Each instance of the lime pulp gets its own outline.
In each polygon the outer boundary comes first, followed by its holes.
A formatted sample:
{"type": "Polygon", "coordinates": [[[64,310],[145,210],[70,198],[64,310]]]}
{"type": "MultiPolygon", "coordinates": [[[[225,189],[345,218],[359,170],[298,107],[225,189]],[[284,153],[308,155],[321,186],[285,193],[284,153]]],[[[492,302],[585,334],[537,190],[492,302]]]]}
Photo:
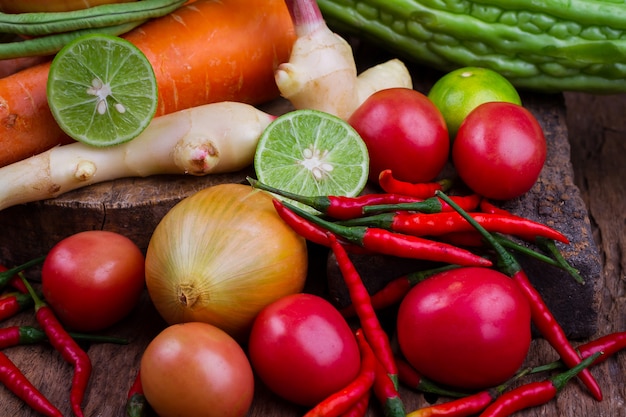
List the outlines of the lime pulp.
{"type": "MultiPolygon", "coordinates": [[[[345,121],[333,115],[317,110],[302,109],[289,112],[277,118],[263,132],[258,143],[254,160],[254,168],[258,180],[275,188],[306,196],[354,196],[359,194],[366,185],[369,171],[369,155],[365,143],[356,131],[345,121]]],[[[290,201],[302,208],[313,210],[303,205],[290,201]]]]}
{"type": "Polygon", "coordinates": [[[75,140],[94,146],[109,146],[129,141],[137,136],[148,126],[156,111],[158,97],[157,82],[152,66],[144,54],[130,42],[118,37],[107,35],[93,34],[80,37],[69,43],[57,53],[51,64],[47,85],[47,93],[50,109],[56,121],[63,131],[75,140]]]}

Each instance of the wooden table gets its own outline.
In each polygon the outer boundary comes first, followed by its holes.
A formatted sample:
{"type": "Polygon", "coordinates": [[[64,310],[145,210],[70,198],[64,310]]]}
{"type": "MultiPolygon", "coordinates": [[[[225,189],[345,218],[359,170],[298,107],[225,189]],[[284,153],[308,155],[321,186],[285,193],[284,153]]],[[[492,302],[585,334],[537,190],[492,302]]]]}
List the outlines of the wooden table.
{"type": "MultiPolygon", "coordinates": [[[[626,121],[623,116],[626,112],[626,95],[608,96],[597,96],[582,94],[566,94],[567,118],[576,182],[588,207],[595,240],[600,250],[604,267],[598,330],[598,336],[612,332],[626,330],[626,208],[626,121]]],[[[95,344],[88,349],[95,369],[84,402],[86,416],[123,417],[126,393],[135,375],[142,351],[149,341],[164,325],[145,295],[134,313],[121,324],[110,329],[109,333],[130,339],[131,343],[126,346],[95,344]]],[[[561,393],[558,398],[547,405],[531,409],[518,414],[525,417],[546,416],[600,416],[613,417],[626,416],[626,351],[592,369],[603,389],[605,398],[602,402],[593,401],[579,382],[570,383],[561,393]]],[[[67,416],[71,415],[67,398],[72,370],[55,352],[45,345],[35,345],[4,350],[34,383],[59,406],[67,416]]],[[[306,410],[280,401],[258,383],[255,400],[248,416],[289,417],[303,415],[306,410]]],[[[0,386],[0,416],[36,416],[25,405],[4,388],[0,386]]],[[[542,364],[556,359],[554,352],[542,339],[534,340],[529,357],[529,364],[542,364]]],[[[409,411],[426,404],[423,395],[403,389],[402,394],[409,411]]],[[[29,311],[3,324],[32,324],[32,315],[29,311]]],[[[367,416],[382,416],[381,410],[374,401],[367,416]]]]}

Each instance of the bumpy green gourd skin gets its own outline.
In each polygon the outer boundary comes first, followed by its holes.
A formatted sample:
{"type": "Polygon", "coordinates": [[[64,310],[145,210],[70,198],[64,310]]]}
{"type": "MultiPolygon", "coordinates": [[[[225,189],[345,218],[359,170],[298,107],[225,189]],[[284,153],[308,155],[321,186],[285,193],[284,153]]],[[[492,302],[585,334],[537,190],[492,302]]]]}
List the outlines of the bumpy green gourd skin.
{"type": "Polygon", "coordinates": [[[626,92],[626,0],[545,0],[541,1],[521,0],[318,0],[318,4],[329,26],[339,32],[355,34],[392,50],[401,57],[444,71],[466,66],[481,66],[497,71],[510,80],[516,87],[546,92],[579,91],[594,93],[611,93],[626,92]]]}

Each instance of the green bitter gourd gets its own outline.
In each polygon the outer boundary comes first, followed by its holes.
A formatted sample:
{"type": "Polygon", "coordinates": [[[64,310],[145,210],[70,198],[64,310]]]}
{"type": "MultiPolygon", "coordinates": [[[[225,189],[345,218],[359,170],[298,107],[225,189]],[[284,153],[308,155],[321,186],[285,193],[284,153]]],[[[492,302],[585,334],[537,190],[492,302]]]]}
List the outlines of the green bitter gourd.
{"type": "Polygon", "coordinates": [[[339,32],[354,34],[392,50],[400,57],[444,71],[466,66],[481,66],[497,71],[507,78],[517,87],[546,92],[579,91],[594,93],[613,93],[626,92],[626,0],[545,0],[541,1],[521,0],[318,0],[318,4],[329,26],[339,32]]]}

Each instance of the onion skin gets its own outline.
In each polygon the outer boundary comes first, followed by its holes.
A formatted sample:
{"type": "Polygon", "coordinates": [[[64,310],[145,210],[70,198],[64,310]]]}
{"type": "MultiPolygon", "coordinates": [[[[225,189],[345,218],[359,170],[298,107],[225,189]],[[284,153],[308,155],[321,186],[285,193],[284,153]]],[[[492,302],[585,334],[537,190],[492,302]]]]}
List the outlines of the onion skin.
{"type": "Polygon", "coordinates": [[[275,211],[270,195],[244,184],[220,184],[200,191],[182,200],[167,213],[157,226],[150,240],[146,255],[146,283],[149,294],[158,312],[168,324],[198,321],[215,325],[239,341],[247,339],[254,318],[263,307],[284,296],[302,291],[306,279],[308,263],[306,241],[282,221],[275,211]]]}

